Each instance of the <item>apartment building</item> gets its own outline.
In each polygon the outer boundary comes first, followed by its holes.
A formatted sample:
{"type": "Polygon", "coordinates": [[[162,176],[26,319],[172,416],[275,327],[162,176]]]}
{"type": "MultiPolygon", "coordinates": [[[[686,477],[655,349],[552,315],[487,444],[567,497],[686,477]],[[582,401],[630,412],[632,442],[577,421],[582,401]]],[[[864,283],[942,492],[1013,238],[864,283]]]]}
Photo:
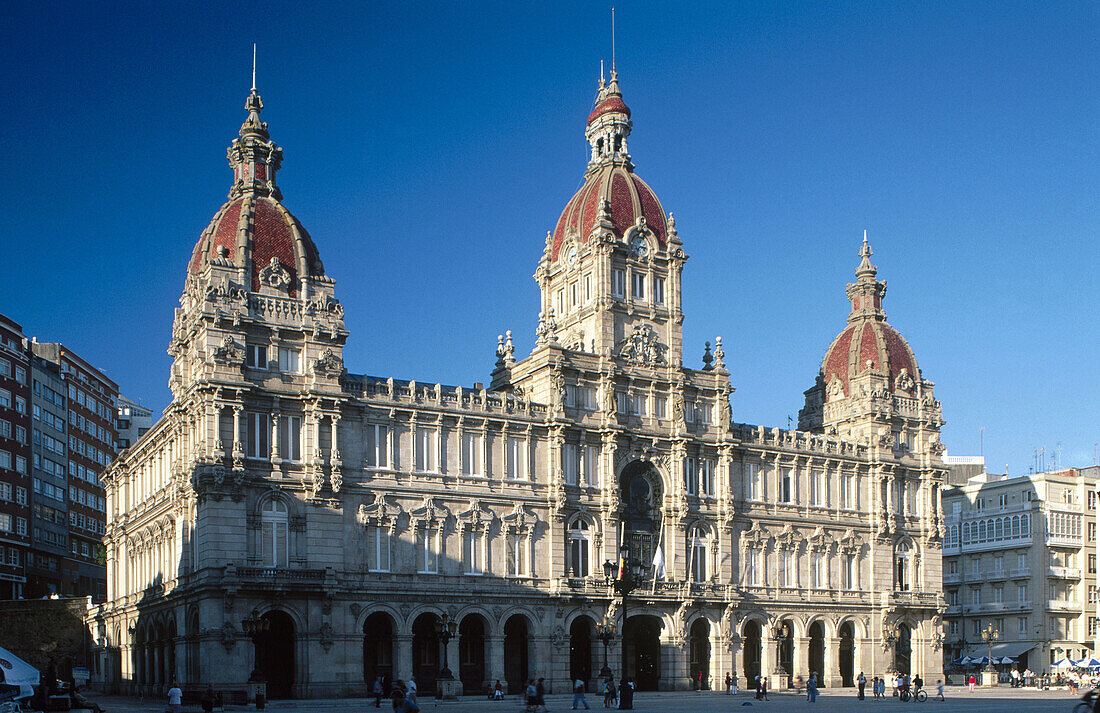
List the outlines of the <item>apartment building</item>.
{"type": "Polygon", "coordinates": [[[1064,657],[1078,658],[1094,654],[1097,630],[1096,489],[1100,468],[1092,467],[1018,476],[982,473],[942,493],[946,530],[943,553],[943,578],[946,603],[944,660],[948,662],[962,655],[986,656],[989,649],[981,634],[990,624],[999,634],[992,655],[1019,657],[1019,668],[1040,672],[1048,671],[1051,663],[1064,657]]]}
{"type": "Polygon", "coordinates": [[[0,314],[0,599],[12,599],[21,597],[27,580],[25,566],[30,543],[29,529],[30,511],[28,494],[30,482],[28,467],[30,456],[29,440],[28,385],[28,360],[22,348],[22,326],[0,314]]]}

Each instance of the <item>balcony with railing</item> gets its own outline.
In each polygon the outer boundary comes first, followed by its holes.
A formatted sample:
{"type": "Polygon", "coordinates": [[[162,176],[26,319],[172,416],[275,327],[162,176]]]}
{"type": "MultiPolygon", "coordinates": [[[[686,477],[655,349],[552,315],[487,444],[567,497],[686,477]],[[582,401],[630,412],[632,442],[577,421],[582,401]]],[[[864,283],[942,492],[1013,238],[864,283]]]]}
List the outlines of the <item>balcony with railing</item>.
{"type": "Polygon", "coordinates": [[[1016,568],[1013,568],[1009,570],[1010,577],[1014,579],[1026,578],[1030,577],[1030,567],[1020,567],[1016,568]]]}
{"type": "Polygon", "coordinates": [[[1047,610],[1052,611],[1079,612],[1082,610],[1082,605],[1079,601],[1056,600],[1047,600],[1047,610]]]}
{"type": "Polygon", "coordinates": [[[1051,565],[1048,569],[1048,573],[1047,576],[1053,578],[1079,580],[1081,577],[1081,569],[1077,568],[1051,565]]]}
{"type": "Polygon", "coordinates": [[[1007,578],[1007,571],[1003,569],[993,569],[985,572],[983,577],[988,581],[1003,580],[1007,578]]]}
{"type": "Polygon", "coordinates": [[[952,573],[948,572],[943,574],[943,580],[944,584],[957,584],[962,582],[963,577],[961,572],[956,572],[952,573]]]}

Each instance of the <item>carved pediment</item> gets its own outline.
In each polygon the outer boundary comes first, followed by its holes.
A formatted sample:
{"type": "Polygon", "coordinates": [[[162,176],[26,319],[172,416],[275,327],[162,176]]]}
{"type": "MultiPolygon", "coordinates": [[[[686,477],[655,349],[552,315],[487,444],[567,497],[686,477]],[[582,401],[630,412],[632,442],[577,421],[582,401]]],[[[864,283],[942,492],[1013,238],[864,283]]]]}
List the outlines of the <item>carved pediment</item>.
{"type": "Polygon", "coordinates": [[[473,529],[490,526],[496,518],[496,514],[483,505],[480,500],[476,499],[471,501],[468,509],[456,515],[456,519],[465,527],[473,529]]]}
{"type": "Polygon", "coordinates": [[[803,536],[796,530],[795,530],[791,524],[787,524],[780,533],[775,536],[777,546],[781,549],[796,549],[800,543],[804,540],[803,536]]]}
{"type": "Polygon", "coordinates": [[[345,372],[344,363],[342,359],[331,349],[325,349],[319,357],[313,363],[312,368],[314,373],[320,376],[334,378],[342,376],[345,372]]]}
{"type": "Polygon", "coordinates": [[[840,548],[846,553],[853,554],[859,551],[863,544],[863,539],[850,528],[846,530],[844,535],[839,541],[840,548]]]}
{"type": "Polygon", "coordinates": [[[375,495],[371,504],[360,504],[357,513],[357,520],[362,525],[392,526],[404,511],[401,505],[390,500],[388,496],[382,495],[375,495]]]}
{"type": "Polygon", "coordinates": [[[825,532],[823,527],[819,526],[815,530],[813,534],[808,538],[810,549],[819,552],[824,552],[832,541],[825,532]]]}
{"type": "Polygon", "coordinates": [[[410,518],[420,524],[437,526],[442,525],[451,514],[450,510],[446,506],[439,502],[434,498],[429,496],[425,498],[421,506],[410,511],[410,518]]]}
{"type": "Polygon", "coordinates": [[[244,348],[238,344],[231,335],[226,335],[221,344],[212,351],[211,355],[214,361],[218,363],[234,366],[238,366],[243,365],[245,358],[244,348]]]}
{"type": "Polygon", "coordinates": [[[617,344],[616,352],[619,357],[632,363],[649,366],[662,365],[666,363],[665,354],[668,346],[659,342],[657,333],[651,325],[645,324],[639,324],[634,326],[631,334],[617,344]]]}
{"type": "Polygon", "coordinates": [[[259,271],[258,280],[263,284],[276,289],[287,289],[290,284],[291,277],[289,273],[282,265],[278,257],[272,257],[267,265],[259,271]]]}
{"type": "Polygon", "coordinates": [[[517,503],[511,513],[504,516],[502,520],[509,528],[517,530],[526,530],[535,526],[539,521],[538,517],[530,512],[521,504],[517,503]]]}
{"type": "Polygon", "coordinates": [[[751,528],[742,532],[741,537],[742,543],[744,547],[762,548],[769,542],[772,536],[770,531],[758,523],[754,523],[751,528]]]}

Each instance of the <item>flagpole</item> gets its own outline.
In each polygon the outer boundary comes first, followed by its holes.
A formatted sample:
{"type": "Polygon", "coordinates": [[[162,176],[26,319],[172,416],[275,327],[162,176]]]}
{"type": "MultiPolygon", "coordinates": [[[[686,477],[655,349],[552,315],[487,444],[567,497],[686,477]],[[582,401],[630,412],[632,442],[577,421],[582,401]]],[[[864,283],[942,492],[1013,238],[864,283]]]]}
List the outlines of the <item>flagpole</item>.
{"type": "MultiPolygon", "coordinates": [[[[659,538],[656,551],[661,552],[662,558],[662,565],[664,561],[663,551],[662,553],[661,547],[663,540],[663,510],[661,513],[661,519],[659,527],[659,538]]],[[[658,568],[654,566],[654,570],[651,594],[655,594],[656,583],[658,574],[658,568]]]]}

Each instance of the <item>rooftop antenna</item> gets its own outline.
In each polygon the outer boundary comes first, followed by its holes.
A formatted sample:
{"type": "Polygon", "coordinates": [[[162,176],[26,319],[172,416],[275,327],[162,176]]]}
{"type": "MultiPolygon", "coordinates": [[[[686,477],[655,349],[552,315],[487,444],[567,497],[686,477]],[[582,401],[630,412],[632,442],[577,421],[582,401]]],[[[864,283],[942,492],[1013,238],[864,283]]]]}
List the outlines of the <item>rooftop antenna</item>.
{"type": "Polygon", "coordinates": [[[615,8],[613,7],[611,8],[612,20],[612,71],[613,75],[616,71],[615,54],[615,8]]]}
{"type": "Polygon", "coordinates": [[[605,83],[604,74],[604,61],[602,58],[600,61],[601,72],[600,73],[600,83],[602,87],[605,83]]]}
{"type": "Polygon", "coordinates": [[[252,82],[251,91],[254,92],[256,91],[256,43],[254,43],[253,48],[252,76],[252,82]]]}
{"type": "Polygon", "coordinates": [[[980,457],[984,456],[983,442],[984,440],[984,427],[980,427],[979,432],[979,455],[980,457]]]}

